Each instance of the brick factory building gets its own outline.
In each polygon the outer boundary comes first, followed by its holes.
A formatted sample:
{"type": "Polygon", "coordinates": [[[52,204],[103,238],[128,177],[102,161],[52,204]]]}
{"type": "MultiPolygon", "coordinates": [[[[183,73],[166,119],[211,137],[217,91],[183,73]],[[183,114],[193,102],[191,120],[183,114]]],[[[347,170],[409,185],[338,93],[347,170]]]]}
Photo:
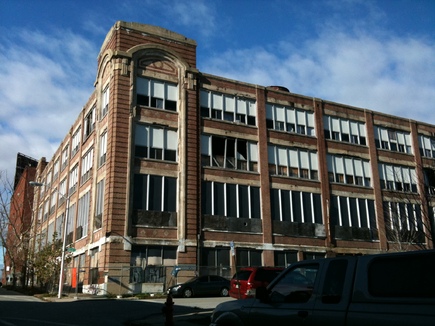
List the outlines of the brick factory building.
{"type": "Polygon", "coordinates": [[[97,284],[102,293],[131,293],[161,291],[170,284],[195,272],[217,274],[230,277],[237,267],[251,265],[284,266],[298,260],[340,255],[354,255],[433,247],[433,232],[435,169],[435,125],[296,94],[283,87],[254,85],[201,72],[196,68],[196,41],[159,27],[118,21],[109,32],[99,54],[95,90],[50,161],[41,160],[35,180],[47,185],[35,190],[34,211],[37,216],[34,230],[39,239],[51,239],[54,232],[63,234],[67,197],[70,201],[67,228],[67,244],[74,249],[65,282],[73,286],[75,276],[85,291],[97,284]]]}

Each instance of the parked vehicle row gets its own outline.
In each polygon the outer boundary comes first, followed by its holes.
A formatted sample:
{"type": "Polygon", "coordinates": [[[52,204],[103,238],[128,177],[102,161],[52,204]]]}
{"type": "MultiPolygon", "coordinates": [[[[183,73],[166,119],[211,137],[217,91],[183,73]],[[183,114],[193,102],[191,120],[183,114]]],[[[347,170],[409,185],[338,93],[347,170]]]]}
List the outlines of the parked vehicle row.
{"type": "Polygon", "coordinates": [[[256,297],[244,300],[235,300],[219,304],[212,313],[211,326],[300,325],[307,325],[398,326],[435,326],[435,250],[419,251],[361,256],[357,257],[347,256],[323,259],[302,261],[292,264],[266,287],[256,288],[256,297]]]}
{"type": "Polygon", "coordinates": [[[234,298],[241,299],[251,298],[255,297],[255,290],[259,287],[265,287],[278,275],[284,270],[284,268],[274,267],[246,267],[241,269],[232,277],[231,281],[218,275],[206,275],[198,277],[195,277],[186,282],[172,286],[167,290],[167,293],[175,297],[184,297],[188,298],[194,296],[222,296],[224,297],[229,295],[234,298]]]}

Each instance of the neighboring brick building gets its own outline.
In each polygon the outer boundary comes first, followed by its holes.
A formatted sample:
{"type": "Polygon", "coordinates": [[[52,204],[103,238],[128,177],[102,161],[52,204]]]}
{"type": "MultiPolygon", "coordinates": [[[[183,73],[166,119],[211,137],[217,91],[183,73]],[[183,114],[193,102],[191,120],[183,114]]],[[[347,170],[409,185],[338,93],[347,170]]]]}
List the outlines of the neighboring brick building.
{"type": "MultiPolygon", "coordinates": [[[[13,190],[8,215],[3,217],[6,226],[7,224],[7,233],[4,248],[4,269],[1,282],[9,285],[11,284],[19,286],[24,282],[25,275],[27,268],[26,264],[30,238],[31,238],[32,222],[32,210],[34,194],[34,188],[29,185],[29,181],[35,180],[36,168],[39,162],[18,152],[17,156],[15,176],[12,189],[4,189],[4,192],[13,190]]],[[[7,180],[3,180],[5,186],[7,180]]]]}
{"type": "Polygon", "coordinates": [[[236,266],[255,265],[285,265],[296,260],[347,254],[364,254],[432,246],[431,224],[435,202],[433,197],[435,152],[435,126],[424,123],[292,93],[283,87],[254,85],[204,73],[196,70],[196,42],[181,35],[158,27],[133,23],[117,22],[107,35],[100,52],[94,92],[48,164],[35,180],[49,185],[35,194],[36,233],[47,239],[56,231],[61,235],[65,209],[65,196],[69,196],[68,244],[74,247],[72,266],[86,270],[79,276],[85,290],[92,283],[111,293],[152,291],[170,283],[172,266],[180,266],[179,276],[186,275],[194,270],[230,276],[236,266]]]}

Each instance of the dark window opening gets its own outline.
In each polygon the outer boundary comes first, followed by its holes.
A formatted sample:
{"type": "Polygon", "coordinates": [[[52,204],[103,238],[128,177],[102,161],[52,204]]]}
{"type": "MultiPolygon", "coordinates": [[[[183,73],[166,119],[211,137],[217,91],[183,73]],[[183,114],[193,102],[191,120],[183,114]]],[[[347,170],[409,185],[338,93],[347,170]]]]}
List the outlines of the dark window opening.
{"type": "Polygon", "coordinates": [[[230,121],[230,122],[234,121],[234,113],[230,112],[224,112],[224,120],[226,121],[230,121]]]}
{"type": "Polygon", "coordinates": [[[177,110],[177,102],[175,101],[170,100],[166,100],[165,103],[165,109],[169,111],[173,111],[176,112],[177,110]]]}
{"type": "Polygon", "coordinates": [[[207,118],[210,117],[210,109],[207,107],[201,107],[201,117],[205,118],[206,116],[207,118]]]}
{"type": "Polygon", "coordinates": [[[175,162],[176,160],[176,151],[174,150],[165,149],[164,152],[164,157],[165,155],[164,159],[168,161],[172,161],[175,162]]]}
{"type": "Polygon", "coordinates": [[[248,123],[246,124],[253,126],[257,125],[256,124],[256,118],[252,116],[248,116],[248,123]]]}
{"type": "Polygon", "coordinates": [[[144,146],[136,145],[135,148],[135,155],[136,157],[147,158],[148,156],[148,147],[144,146]]]}
{"type": "Polygon", "coordinates": [[[149,106],[149,96],[138,94],[137,97],[137,105],[148,106],[149,106]]]}

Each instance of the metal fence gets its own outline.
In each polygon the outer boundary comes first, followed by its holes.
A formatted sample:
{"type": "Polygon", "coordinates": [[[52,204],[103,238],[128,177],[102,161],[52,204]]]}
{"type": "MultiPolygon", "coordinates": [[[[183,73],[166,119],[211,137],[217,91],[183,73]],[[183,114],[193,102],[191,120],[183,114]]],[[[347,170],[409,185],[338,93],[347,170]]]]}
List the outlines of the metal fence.
{"type": "Polygon", "coordinates": [[[79,269],[70,267],[65,269],[65,280],[63,288],[64,294],[71,294],[78,293],[98,295],[119,295],[143,293],[152,293],[165,292],[170,286],[184,282],[195,276],[208,275],[218,275],[231,280],[233,273],[230,266],[221,266],[217,267],[201,266],[198,269],[195,265],[165,266],[151,265],[146,267],[132,266],[123,266],[117,265],[104,270],[96,268],[81,268],[79,269]]]}

